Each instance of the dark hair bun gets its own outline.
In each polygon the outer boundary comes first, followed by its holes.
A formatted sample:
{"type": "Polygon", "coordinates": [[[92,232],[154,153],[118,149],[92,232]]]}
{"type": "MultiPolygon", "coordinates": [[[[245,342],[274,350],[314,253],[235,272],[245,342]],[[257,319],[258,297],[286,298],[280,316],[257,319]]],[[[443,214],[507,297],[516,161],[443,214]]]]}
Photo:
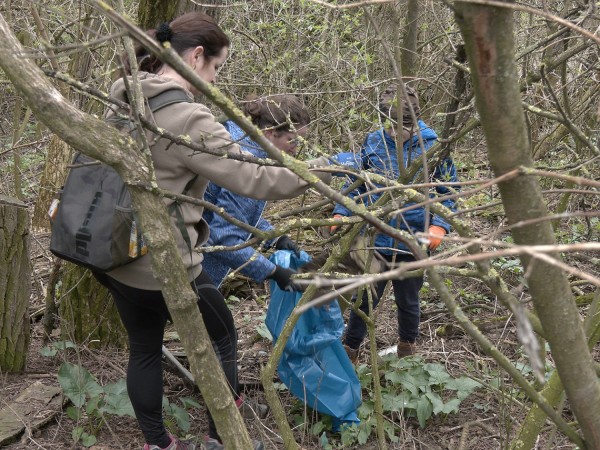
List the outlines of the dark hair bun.
{"type": "Polygon", "coordinates": [[[156,39],[161,43],[167,42],[171,40],[173,36],[173,32],[168,22],[163,22],[157,27],[156,32],[156,39]]]}

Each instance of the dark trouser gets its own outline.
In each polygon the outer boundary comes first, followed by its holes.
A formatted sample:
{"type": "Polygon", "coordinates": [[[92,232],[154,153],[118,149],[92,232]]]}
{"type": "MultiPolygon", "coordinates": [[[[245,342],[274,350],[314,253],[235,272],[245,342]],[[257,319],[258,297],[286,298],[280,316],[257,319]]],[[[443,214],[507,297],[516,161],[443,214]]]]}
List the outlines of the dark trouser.
{"type": "MultiPolygon", "coordinates": [[[[109,289],[113,297],[129,337],[130,353],[127,375],[127,389],[138,423],[147,443],[166,447],[170,442],[162,417],[163,376],[162,367],[162,346],[165,325],[170,316],[161,291],[151,291],[134,288],[123,284],[104,274],[95,274],[98,281],[109,289]]],[[[209,276],[202,272],[191,284],[198,297],[198,305],[206,327],[221,363],[224,372],[234,394],[238,395],[237,352],[237,335],[232,314],[228,308],[222,295],[215,286],[209,276]]],[[[209,412],[209,436],[219,439],[214,422],[209,412]]]]}
{"type": "MultiPolygon", "coordinates": [[[[420,311],[419,298],[419,291],[423,284],[423,277],[414,277],[400,280],[392,280],[392,284],[397,307],[398,323],[398,333],[401,340],[412,343],[416,340],[419,334],[420,311]]],[[[353,349],[358,349],[364,338],[367,332],[367,327],[363,320],[353,311],[351,311],[343,343],[353,349]]],[[[373,310],[378,304],[388,281],[384,281],[377,284],[375,288],[376,292],[372,299],[373,303],[373,310]]],[[[362,301],[359,309],[368,315],[369,310],[368,299],[368,288],[363,291],[362,301]]],[[[412,255],[404,254],[398,254],[395,259],[395,263],[409,262],[416,261],[412,255]]],[[[382,255],[390,262],[392,261],[392,255],[382,255]]]]}

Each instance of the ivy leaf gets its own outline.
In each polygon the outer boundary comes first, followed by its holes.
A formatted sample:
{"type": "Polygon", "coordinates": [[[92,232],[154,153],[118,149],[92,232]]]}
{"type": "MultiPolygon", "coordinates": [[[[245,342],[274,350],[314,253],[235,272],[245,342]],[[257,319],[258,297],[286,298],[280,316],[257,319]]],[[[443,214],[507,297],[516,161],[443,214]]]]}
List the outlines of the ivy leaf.
{"type": "Polygon", "coordinates": [[[399,437],[395,435],[395,432],[396,426],[394,423],[387,421],[386,420],[383,424],[384,430],[388,437],[392,443],[396,443],[399,441],[399,437]]]}
{"type": "Polygon", "coordinates": [[[99,396],[95,396],[91,398],[90,398],[85,405],[85,409],[87,414],[91,416],[97,414],[99,409],[99,405],[101,404],[101,397],[99,396]]]}
{"type": "Polygon", "coordinates": [[[264,338],[272,342],[273,341],[273,337],[264,322],[263,322],[256,326],[256,330],[259,335],[264,338]]]}
{"type": "Polygon", "coordinates": [[[368,438],[371,433],[371,428],[370,424],[361,424],[357,438],[357,442],[361,445],[363,445],[367,442],[368,438]]]}
{"type": "Polygon", "coordinates": [[[323,421],[319,421],[314,424],[313,424],[311,428],[311,432],[314,436],[318,436],[323,432],[325,428],[325,423],[324,425],[323,421]]]}
{"type": "Polygon", "coordinates": [[[322,448],[326,449],[330,449],[332,448],[330,444],[329,443],[328,438],[325,432],[323,432],[320,436],[319,441],[322,448]]]}
{"type": "Polygon", "coordinates": [[[459,409],[459,404],[460,406],[461,400],[457,398],[456,399],[452,399],[444,405],[442,412],[446,414],[454,413],[458,413],[459,409]]]}
{"type": "Polygon", "coordinates": [[[431,417],[433,408],[430,402],[426,396],[421,396],[417,402],[417,417],[421,428],[424,428],[428,419],[431,417]]]}
{"type": "Polygon", "coordinates": [[[76,407],[80,407],[85,403],[86,395],[93,397],[102,394],[103,390],[90,373],[85,368],[66,362],[61,365],[58,374],[58,381],[65,394],[73,403],[76,407]]]}
{"type": "Polygon", "coordinates": [[[47,357],[51,357],[55,356],[58,352],[59,351],[55,348],[50,346],[45,346],[39,350],[40,355],[47,357]]]}
{"type": "Polygon", "coordinates": [[[405,393],[396,394],[390,393],[382,393],[382,404],[384,411],[391,411],[400,412],[408,408],[414,409],[416,407],[416,403],[414,402],[413,398],[405,393]]]}
{"type": "Polygon", "coordinates": [[[369,416],[373,413],[374,409],[374,405],[372,401],[368,400],[364,400],[357,410],[357,412],[360,418],[365,418],[369,416]]]}
{"type": "Polygon", "coordinates": [[[80,439],[84,431],[83,427],[79,426],[77,427],[75,427],[72,431],[72,437],[74,442],[78,442],[80,439]]]}
{"type": "Polygon", "coordinates": [[[190,419],[189,415],[186,410],[179,406],[175,404],[170,405],[171,410],[171,414],[173,418],[174,418],[176,422],[178,427],[184,432],[188,431],[190,427],[190,419]]]}
{"type": "Polygon", "coordinates": [[[453,390],[457,391],[457,395],[458,399],[462,401],[476,389],[482,385],[480,383],[466,376],[463,376],[455,379],[450,379],[445,385],[445,389],[453,390]]]}
{"type": "Polygon", "coordinates": [[[194,399],[189,397],[184,397],[180,399],[180,400],[184,408],[188,409],[192,407],[197,408],[201,408],[202,406],[201,404],[194,399]]]}
{"type": "Polygon", "coordinates": [[[427,397],[431,403],[433,412],[435,414],[442,412],[444,408],[444,404],[442,399],[438,394],[431,392],[428,393],[424,395],[427,397]]]}
{"type": "Polygon", "coordinates": [[[429,385],[443,385],[452,378],[448,373],[443,365],[435,363],[424,364],[423,368],[429,373],[429,385]]]}
{"type": "Polygon", "coordinates": [[[81,436],[81,440],[82,444],[86,447],[90,447],[94,445],[95,444],[97,440],[96,436],[92,435],[89,434],[84,432],[81,436]]]}
{"type": "Polygon", "coordinates": [[[73,406],[69,406],[67,409],[67,415],[70,419],[74,420],[78,420],[82,417],[82,413],[81,409],[73,406]]]}

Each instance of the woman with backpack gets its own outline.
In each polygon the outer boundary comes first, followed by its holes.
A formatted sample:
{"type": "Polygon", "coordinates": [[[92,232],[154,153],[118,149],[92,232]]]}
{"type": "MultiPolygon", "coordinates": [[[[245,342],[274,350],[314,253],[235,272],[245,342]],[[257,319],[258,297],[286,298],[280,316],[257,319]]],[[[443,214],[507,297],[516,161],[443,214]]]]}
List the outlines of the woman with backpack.
{"type": "MultiPolygon", "coordinates": [[[[113,296],[129,337],[130,353],[127,377],[128,392],[140,427],[146,441],[144,450],[179,450],[201,448],[192,443],[178,440],[166,431],[162,416],[162,343],[165,326],[170,317],[159,283],[153,276],[149,255],[104,274],[96,274],[99,281],[109,289],[113,296]]],[[[304,192],[310,185],[284,167],[263,166],[195,151],[147,132],[158,186],[165,190],[202,199],[209,179],[229,190],[247,196],[268,200],[291,198],[304,192]]],[[[192,250],[207,241],[210,229],[202,218],[203,207],[182,202],[179,208],[187,236],[185,240],[176,217],[171,217],[177,245],[188,272],[189,280],[198,297],[198,305],[208,332],[216,348],[225,374],[236,400],[240,404],[237,368],[237,336],[233,318],[222,296],[202,266],[202,255],[192,250]]],[[[168,90],[181,90],[191,101],[171,104],[152,113],[147,106],[146,114],[159,127],[176,135],[189,136],[191,141],[204,144],[208,149],[224,149],[233,154],[246,154],[204,104],[192,102],[196,89],[171,67],[163,63],[140,46],[136,51],[140,71],[139,78],[144,98],[150,99],[168,90]]],[[[230,40],[211,17],[200,13],[188,13],[147,33],[161,43],[167,42],[204,81],[215,83],[217,71],[227,57],[230,40]]],[[[208,450],[224,449],[209,413],[209,433],[203,445],[208,450]]],[[[111,96],[127,102],[127,88],[133,80],[118,79],[111,87],[111,96]]],[[[277,283],[290,284],[291,271],[286,268],[277,283]]],[[[328,166],[327,157],[310,162],[315,165],[328,166]]],[[[321,179],[329,182],[329,174],[316,172],[321,179]]],[[[254,441],[254,450],[265,448],[261,442],[254,441]]],[[[174,200],[164,199],[167,206],[174,200]]]]}

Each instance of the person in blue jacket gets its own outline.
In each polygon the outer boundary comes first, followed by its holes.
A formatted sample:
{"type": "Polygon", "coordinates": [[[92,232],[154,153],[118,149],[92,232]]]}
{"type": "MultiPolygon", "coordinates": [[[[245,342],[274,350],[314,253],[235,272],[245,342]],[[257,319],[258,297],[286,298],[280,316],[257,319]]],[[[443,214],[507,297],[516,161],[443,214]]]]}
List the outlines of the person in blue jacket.
{"type": "MultiPolygon", "coordinates": [[[[395,86],[385,89],[379,100],[379,108],[383,127],[368,134],[363,144],[360,157],[363,170],[373,172],[394,180],[400,177],[396,133],[398,117],[397,110],[402,109],[402,156],[405,167],[409,167],[413,162],[422,160],[423,151],[430,149],[437,139],[436,133],[420,119],[420,110],[418,96],[415,90],[408,86],[406,88],[408,102],[397,94],[395,86]],[[409,103],[417,120],[415,124],[409,103]],[[422,141],[422,146],[419,141],[419,133],[422,141]]],[[[397,307],[399,339],[397,353],[400,358],[415,354],[420,320],[419,292],[423,283],[423,276],[410,278],[391,280],[397,307]]],[[[423,232],[428,226],[429,242],[428,248],[431,252],[436,249],[444,235],[450,231],[450,225],[441,217],[431,213],[426,217],[427,208],[419,207],[399,213],[392,213],[388,222],[393,227],[412,233],[423,232]]],[[[375,238],[376,251],[389,262],[400,263],[414,261],[414,257],[403,244],[384,234],[377,234],[375,238]]],[[[344,346],[353,363],[357,362],[359,348],[366,334],[366,324],[355,312],[351,311],[344,339],[344,346]]],[[[451,158],[446,158],[434,168],[430,166],[431,174],[431,181],[440,183],[431,192],[431,196],[445,196],[450,194],[450,189],[442,184],[457,181],[455,167],[451,158]]],[[[348,194],[351,199],[363,202],[367,205],[373,204],[383,193],[368,194],[365,184],[348,194]]],[[[372,308],[376,307],[387,283],[386,281],[376,284],[372,308]]],[[[352,215],[351,211],[338,203],[334,209],[334,217],[348,216],[352,215]]],[[[368,295],[365,289],[360,309],[368,315],[368,295]]],[[[455,210],[455,201],[449,197],[440,202],[451,210],[455,210]]],[[[422,170],[412,180],[416,182],[422,182],[422,170]]],[[[407,203],[397,209],[403,209],[411,205],[407,203]]],[[[335,225],[330,231],[335,231],[335,225]]]]}
{"type": "MultiPolygon", "coordinates": [[[[293,156],[297,154],[298,140],[306,135],[310,119],[309,111],[297,96],[284,94],[258,98],[254,96],[249,97],[242,107],[243,111],[273,144],[281,150],[293,156]]],[[[258,283],[271,277],[283,291],[297,288],[290,279],[293,270],[275,265],[250,246],[237,250],[205,253],[204,268],[218,287],[230,271],[239,268],[242,273],[258,283]]],[[[204,198],[231,216],[261,230],[268,231],[274,228],[262,215],[267,201],[253,199],[236,194],[213,183],[209,183],[204,198]]],[[[205,210],[203,217],[208,224],[211,231],[207,246],[235,246],[243,243],[252,237],[250,232],[238,227],[212,211],[205,210]]],[[[233,139],[245,150],[260,158],[267,157],[266,152],[232,121],[228,120],[224,124],[233,139]]],[[[265,246],[299,252],[298,246],[289,236],[283,235],[265,246]]]]}

